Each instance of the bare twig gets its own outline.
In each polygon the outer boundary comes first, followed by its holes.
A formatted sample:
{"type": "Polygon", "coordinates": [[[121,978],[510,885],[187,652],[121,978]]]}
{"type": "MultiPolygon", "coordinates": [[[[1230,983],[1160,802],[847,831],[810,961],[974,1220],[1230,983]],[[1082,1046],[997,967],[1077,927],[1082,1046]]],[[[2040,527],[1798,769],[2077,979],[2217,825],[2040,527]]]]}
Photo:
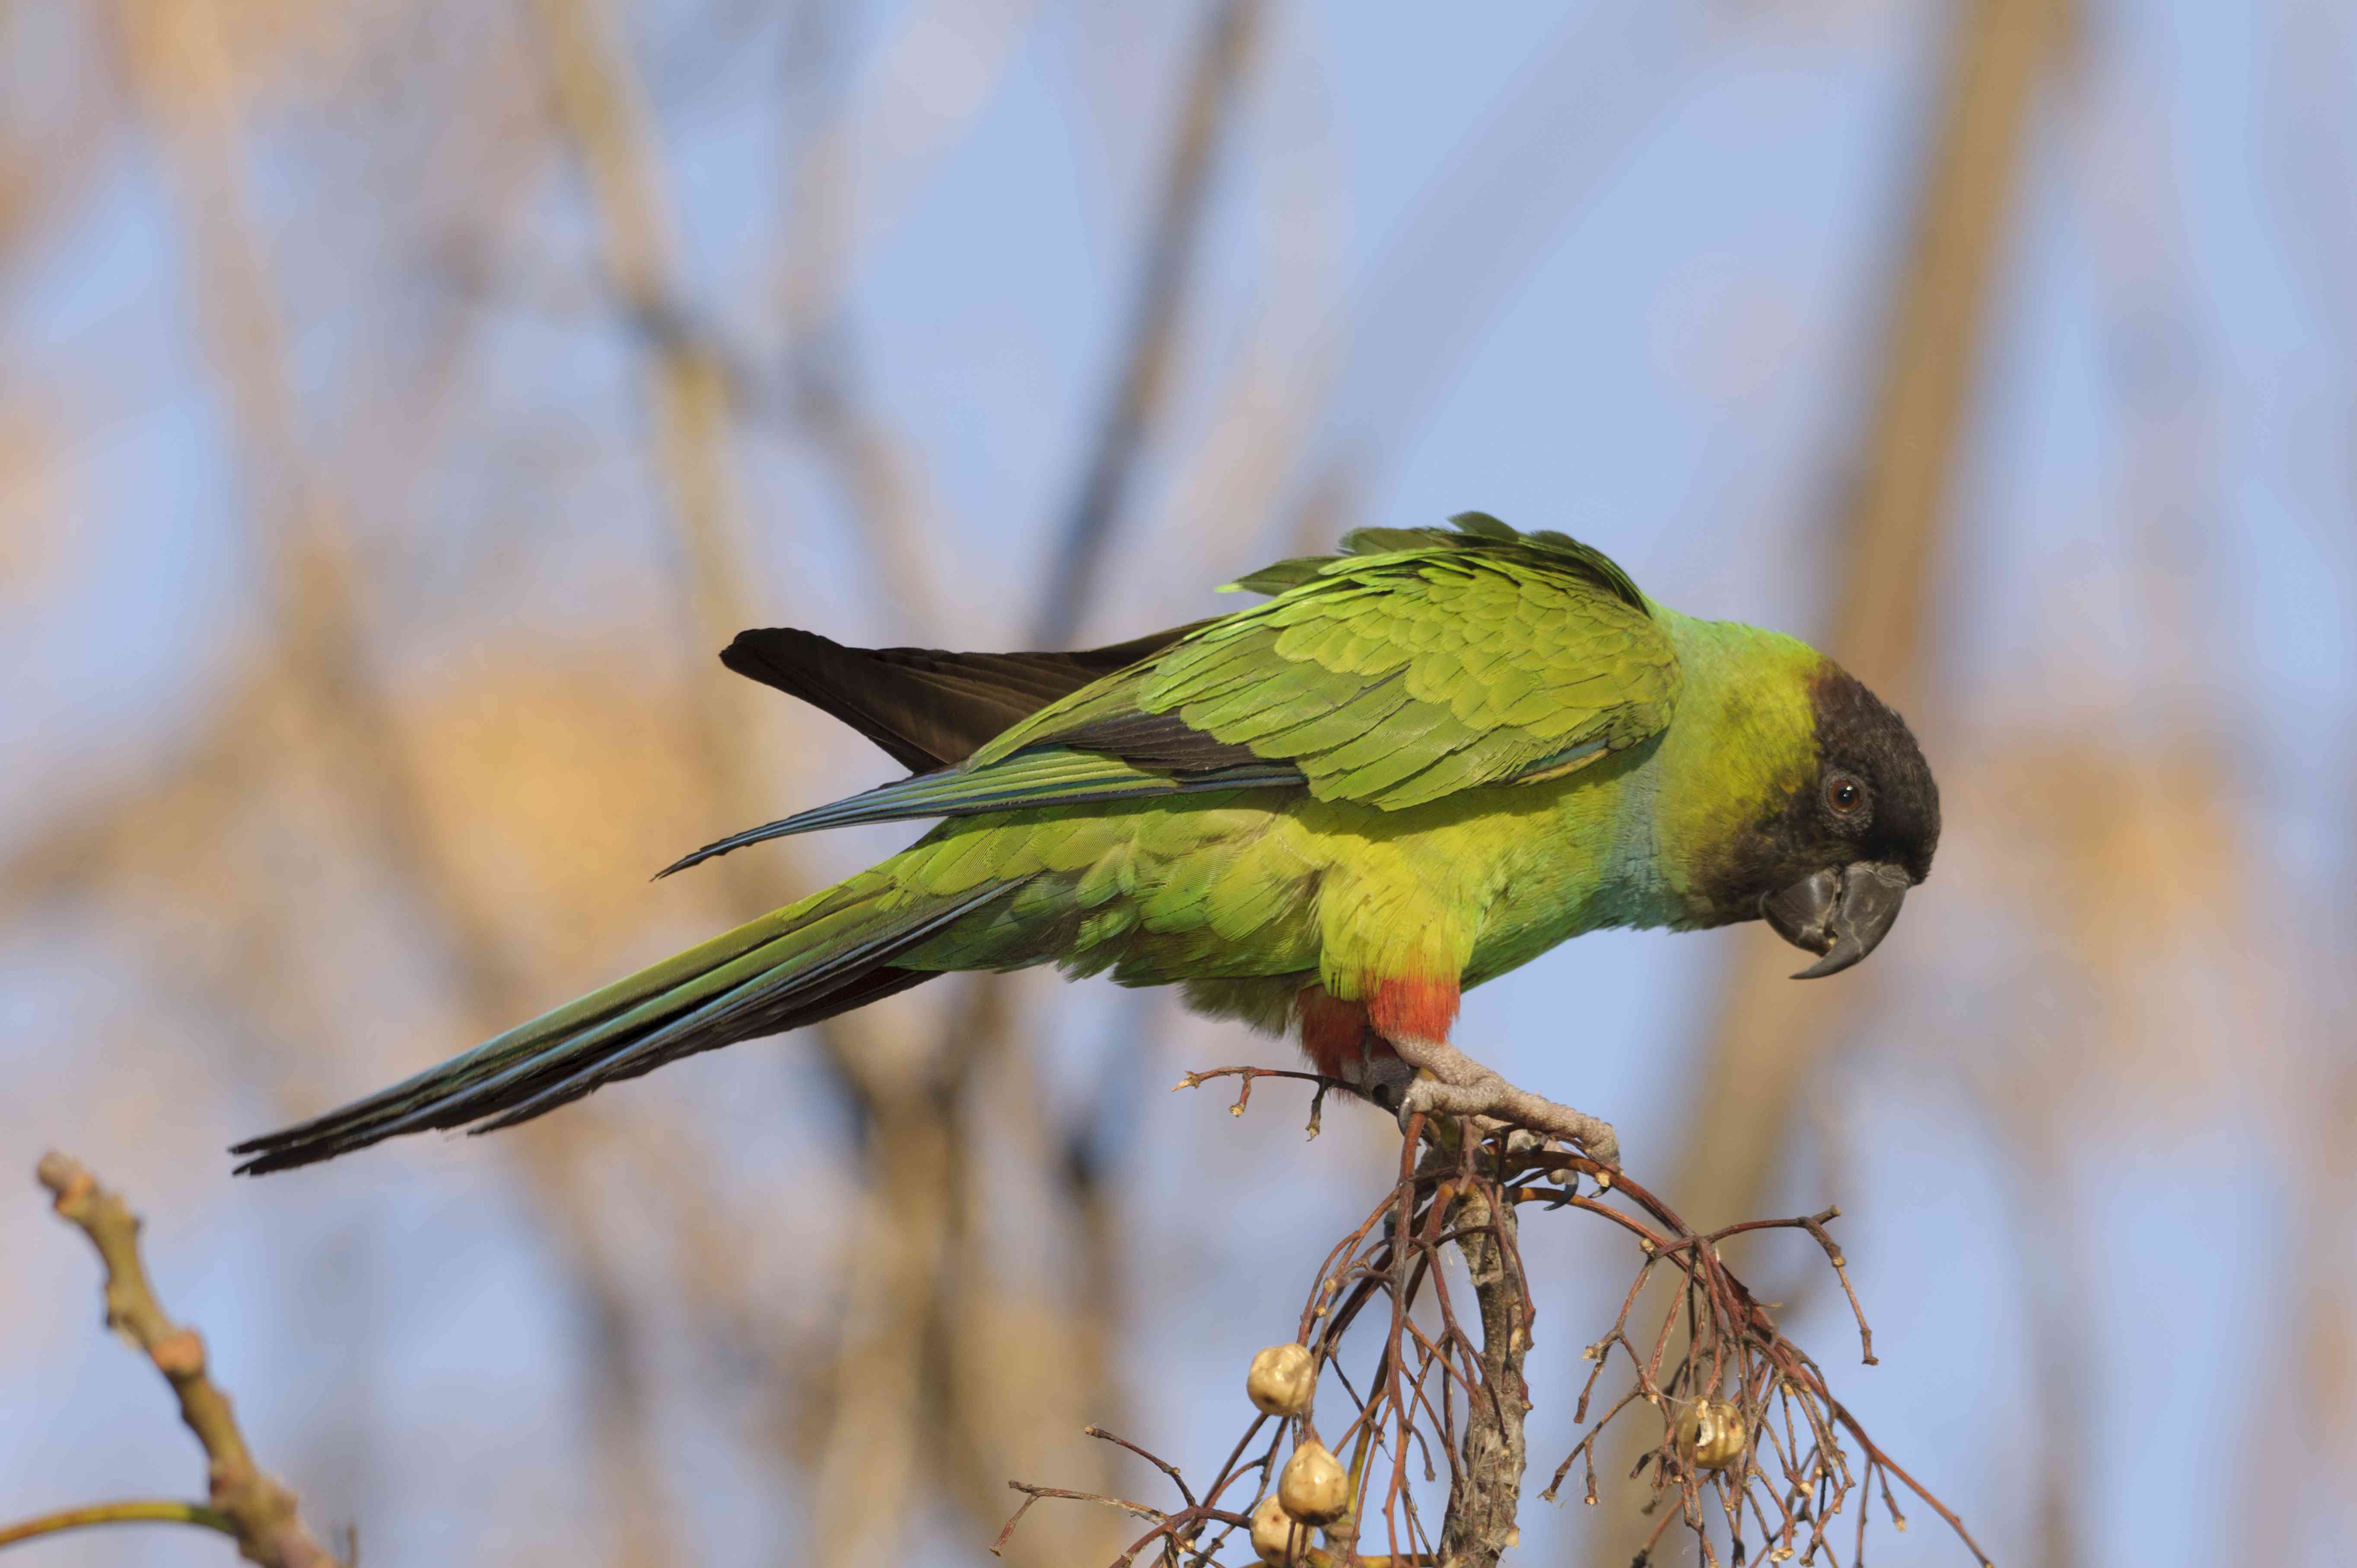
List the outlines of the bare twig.
{"type": "MultiPolygon", "coordinates": [[[[692,322],[683,300],[673,216],[644,90],[610,7],[597,0],[539,0],[534,10],[545,45],[555,114],[586,177],[608,286],[644,349],[640,359],[649,421],[649,461],[669,506],[681,548],[684,617],[691,635],[716,650],[748,622],[729,447],[732,373],[710,335],[692,322]]],[[[723,814],[733,820],[758,820],[766,796],[762,770],[737,707],[747,695],[708,678],[689,683],[700,757],[723,814]]],[[[717,868],[734,906],[746,916],[771,907],[775,856],[765,863],[739,855],[717,868]]]]}
{"type": "Polygon", "coordinates": [[[59,1510],[0,1528],[0,1547],[76,1530],[116,1523],[184,1523],[212,1530],[234,1538],[238,1533],[235,1522],[224,1512],[203,1504],[174,1499],[140,1499],[87,1506],[59,1510]]]}
{"type": "MultiPolygon", "coordinates": [[[[436,824],[385,672],[369,642],[364,571],[353,545],[346,500],[317,469],[291,371],[290,334],[264,240],[253,220],[243,124],[219,5],[212,0],[120,0],[117,25],[190,234],[191,269],[244,447],[241,454],[267,561],[278,666],[297,723],[326,757],[371,861],[418,916],[470,1022],[482,1033],[524,1010],[519,965],[496,912],[469,888],[456,846],[436,824]]],[[[578,1145],[563,1134],[544,1133],[519,1143],[534,1191],[565,1242],[570,1281],[608,1353],[595,1381],[601,1458],[614,1485],[635,1494],[616,1533],[615,1563],[653,1561],[666,1508],[649,1444],[647,1412],[624,1340],[629,1317],[619,1275],[591,1218],[577,1164],[578,1145]]]]}
{"type": "MultiPolygon", "coordinates": [[[[1900,1529],[1892,1481],[1921,1497],[1984,1564],[1986,1560],[1957,1516],[1874,1444],[1803,1351],[1719,1255],[1722,1240],[1770,1229],[1807,1233],[1846,1287],[1846,1262],[1826,1229],[1837,1209],[1699,1232],[1626,1173],[1508,1125],[1411,1116],[1405,1127],[1397,1183],[1319,1262],[1296,1335],[1350,1398],[1349,1420],[1328,1425],[1336,1451],[1350,1450],[1351,1508],[1324,1530],[1324,1548],[1296,1546],[1296,1568],[1350,1563],[1491,1568],[1516,1541],[1529,1394],[1522,1374],[1535,1314],[1521,1257],[1517,1206],[1577,1210],[1607,1219],[1635,1241],[1640,1262],[1611,1329],[1584,1352],[1597,1365],[1578,1396],[1579,1423],[1607,1364],[1623,1367],[1632,1383],[1581,1436],[1542,1496],[1551,1499],[1577,1463],[1586,1462],[1586,1501],[1597,1502],[1597,1442],[1631,1409],[1652,1406],[1663,1423],[1626,1473],[1651,1491],[1645,1553],[1683,1522],[1706,1563],[1718,1564],[1718,1539],[1772,1561],[1841,1561],[1826,1523],[1854,1503],[1858,1529],[1847,1560],[1856,1568],[1875,1498],[1900,1529]],[[1478,1305],[1479,1344],[1453,1301],[1442,1248],[1462,1251],[1478,1305]],[[1632,1324],[1647,1279],[1669,1278],[1679,1287],[1658,1323],[1632,1324]],[[1415,1485],[1436,1482],[1445,1464],[1448,1498],[1437,1531],[1423,1516],[1415,1485]],[[1341,1365],[1362,1318],[1372,1335],[1373,1364],[1355,1379],[1341,1365]],[[1360,1537],[1380,1529],[1392,1555],[1358,1557],[1360,1537]],[[1706,1402],[1714,1438],[1699,1435],[1706,1402]]],[[[1111,1505],[1153,1523],[1114,1563],[1124,1568],[1152,1549],[1164,1563],[1202,1568],[1265,1493],[1288,1440],[1318,1435],[1314,1407],[1285,1421],[1255,1420],[1199,1496],[1166,1461],[1124,1440],[1178,1485],[1182,1505],[1165,1512],[1123,1498],[1015,1485],[1029,1499],[1053,1496],[1111,1505]],[[1250,1486],[1251,1504],[1229,1498],[1250,1486]]],[[[1230,1077],[1318,1079],[1310,1074],[1229,1067],[1188,1074],[1180,1088],[1230,1077]]],[[[1861,1309],[1857,1326],[1870,1362],[1870,1335],[1861,1309]]]]}
{"type": "Polygon", "coordinates": [[[235,1420],[228,1395],[208,1376],[204,1343],[195,1329],[173,1323],[156,1297],[138,1249],[139,1222],[118,1195],[102,1187],[78,1161],[52,1151],[38,1165],[37,1178],[53,1196],[56,1213],[86,1233],[104,1266],[106,1325],[145,1354],[175,1391],[182,1419],[202,1445],[209,1462],[210,1505],[168,1501],[115,1503],[59,1512],[0,1530],[0,1545],[99,1523],[141,1521],[185,1522],[233,1537],[244,1559],[272,1568],[335,1568],[336,1561],[302,1523],[296,1494],[259,1468],[235,1420]]]}

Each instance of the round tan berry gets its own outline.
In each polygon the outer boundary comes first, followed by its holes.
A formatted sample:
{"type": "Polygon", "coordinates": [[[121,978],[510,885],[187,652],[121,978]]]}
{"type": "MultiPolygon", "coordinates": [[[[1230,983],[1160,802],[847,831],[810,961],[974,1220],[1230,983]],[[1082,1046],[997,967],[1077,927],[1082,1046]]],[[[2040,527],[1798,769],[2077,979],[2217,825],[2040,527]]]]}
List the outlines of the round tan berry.
{"type": "Polygon", "coordinates": [[[1317,1366],[1309,1349],[1299,1343],[1289,1343],[1265,1348],[1254,1356],[1248,1373],[1247,1392],[1254,1405],[1265,1413],[1286,1417],[1297,1416],[1308,1411],[1317,1379],[1317,1366]]]}
{"type": "Polygon", "coordinates": [[[1322,1526],[1340,1517],[1350,1506],[1350,1478],[1337,1458],[1321,1444],[1312,1437],[1302,1442],[1288,1458],[1280,1476],[1278,1495],[1286,1511],[1299,1521],[1322,1526]]]}
{"type": "Polygon", "coordinates": [[[1297,1547],[1307,1545],[1308,1530],[1286,1511],[1278,1498],[1273,1495],[1264,1500],[1252,1515],[1251,1541],[1262,1563],[1281,1568],[1295,1562],[1297,1547]]]}

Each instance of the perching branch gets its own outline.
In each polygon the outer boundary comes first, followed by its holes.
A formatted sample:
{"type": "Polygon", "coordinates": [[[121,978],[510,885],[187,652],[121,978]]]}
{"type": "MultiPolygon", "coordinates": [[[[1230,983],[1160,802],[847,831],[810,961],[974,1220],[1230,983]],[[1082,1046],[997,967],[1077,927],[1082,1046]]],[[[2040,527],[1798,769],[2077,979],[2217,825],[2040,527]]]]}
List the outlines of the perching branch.
{"type": "Polygon", "coordinates": [[[1526,1460],[1524,1418],[1531,1402],[1522,1369],[1531,1343],[1531,1300],[1518,1250],[1519,1228],[1514,1204],[1477,1189],[1460,1199],[1453,1222],[1473,1286],[1481,1326],[1480,1395],[1470,1400],[1462,1447],[1463,1470],[1449,1497],[1442,1535],[1441,1560],[1470,1568],[1490,1568],[1519,1538],[1516,1520],[1526,1460]]]}
{"type": "Polygon", "coordinates": [[[272,1568],[337,1568],[337,1561],[304,1526],[295,1493],[259,1468],[235,1420],[229,1397],[208,1375],[204,1343],[196,1330],[172,1322],[154,1294],[137,1247],[140,1224],[118,1195],[102,1187],[77,1160],[52,1151],[37,1166],[38,1180],[53,1194],[56,1212],[87,1234],[105,1267],[105,1324],[145,1353],[175,1391],[182,1419],[202,1445],[209,1462],[210,1504],[169,1500],[110,1503],[57,1512],[0,1530],[0,1547],[85,1526],[121,1522],[180,1522],[214,1530],[235,1540],[245,1560],[272,1568]]]}
{"type": "MultiPolygon", "coordinates": [[[[1276,1350],[1308,1369],[1289,1395],[1255,1368],[1251,1386],[1261,1411],[1207,1484],[1189,1487],[1171,1464],[1146,1454],[1178,1487],[1181,1505],[1164,1511],[1129,1499],[1011,1483],[1026,1498],[1017,1520],[1042,1498],[1107,1503],[1151,1524],[1114,1564],[1125,1568],[1148,1556],[1170,1568],[1206,1568],[1244,1530],[1262,1562],[1298,1568],[1491,1568],[1514,1543],[1524,1464],[1523,1422],[1533,1402],[1522,1370],[1536,1314],[1523,1265],[1516,1207],[1580,1210],[1609,1221],[1633,1241],[1639,1259],[1615,1322],[1583,1355],[1594,1367],[1577,1393],[1576,1421],[1587,1428],[1542,1495],[1550,1501],[1576,1466],[1584,1465],[1584,1500],[1598,1502],[1598,1439],[1634,1407],[1652,1406],[1661,1420],[1625,1478],[1642,1482],[1652,1523],[1639,1563],[1681,1523],[1708,1568],[1752,1561],[1857,1563],[1876,1499],[1895,1528],[1904,1529],[1893,1485],[1922,1499],[1985,1566],[1988,1561],[1956,1515],[1882,1451],[1832,1391],[1824,1374],[1727,1265],[1717,1243],[1736,1234],[1778,1228],[1811,1237],[1847,1292],[1846,1262],[1826,1229],[1837,1210],[1699,1232],[1626,1174],[1514,1128],[1417,1117],[1408,1118],[1397,1182],[1318,1266],[1292,1346],[1276,1350]],[[1341,1504],[1282,1483],[1311,1452],[1349,1477],[1341,1504]],[[1453,1300],[1445,1249],[1463,1254],[1478,1309],[1479,1344],[1453,1300]],[[1652,1280],[1675,1287],[1659,1321],[1631,1322],[1652,1280]],[[1599,1380],[1617,1365],[1630,1381],[1589,1423],[1599,1380]],[[1347,1404],[1320,1429],[1316,1401],[1327,1373],[1347,1404]],[[1831,1530],[1846,1507],[1854,1508],[1855,1541],[1835,1541],[1831,1530]],[[1437,1530],[1427,1515],[1443,1482],[1447,1489],[1437,1530]]],[[[1259,1078],[1315,1079],[1308,1074],[1235,1067],[1186,1075],[1182,1089],[1226,1076],[1242,1079],[1238,1114],[1259,1078]]],[[[1862,1357],[1874,1362],[1863,1310],[1857,1313],[1862,1357]]]]}

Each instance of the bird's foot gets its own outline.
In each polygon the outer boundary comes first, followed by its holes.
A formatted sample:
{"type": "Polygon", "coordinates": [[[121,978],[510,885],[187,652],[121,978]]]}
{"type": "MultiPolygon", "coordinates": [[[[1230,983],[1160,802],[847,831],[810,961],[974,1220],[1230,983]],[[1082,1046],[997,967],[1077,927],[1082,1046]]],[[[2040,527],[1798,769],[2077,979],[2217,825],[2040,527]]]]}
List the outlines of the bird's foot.
{"type": "Polygon", "coordinates": [[[1477,1067],[1458,1081],[1445,1081],[1428,1073],[1419,1073],[1400,1101],[1401,1121],[1418,1113],[1484,1117],[1577,1144],[1591,1158],[1607,1166],[1619,1166],[1618,1137],[1610,1123],[1516,1087],[1493,1070],[1477,1067]]]}

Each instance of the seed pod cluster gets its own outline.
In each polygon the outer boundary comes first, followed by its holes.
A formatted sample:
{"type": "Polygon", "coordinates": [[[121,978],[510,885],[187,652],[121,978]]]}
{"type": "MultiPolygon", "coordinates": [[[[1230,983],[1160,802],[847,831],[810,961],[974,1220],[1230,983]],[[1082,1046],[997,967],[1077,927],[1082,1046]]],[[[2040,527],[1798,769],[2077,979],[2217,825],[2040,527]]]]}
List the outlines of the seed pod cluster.
{"type": "Polygon", "coordinates": [[[1294,1562],[1297,1548],[1308,1545],[1308,1530],[1286,1511],[1277,1497],[1273,1495],[1263,1501],[1252,1515],[1251,1541],[1262,1563],[1281,1568],[1294,1562]]]}
{"type": "Polygon", "coordinates": [[[1350,1483],[1347,1474],[1335,1455],[1315,1438],[1308,1438],[1297,1445],[1281,1471],[1277,1495],[1286,1512],[1303,1523],[1325,1525],[1340,1518],[1350,1507],[1350,1483]]]}
{"type": "Polygon", "coordinates": [[[1297,1417],[1309,1410],[1317,1379],[1317,1365],[1310,1350],[1297,1342],[1264,1348],[1253,1359],[1248,1375],[1247,1392],[1254,1405],[1264,1412],[1283,1417],[1297,1417]]]}
{"type": "Polygon", "coordinates": [[[1731,1402],[1702,1399],[1690,1402],[1679,1417],[1676,1432],[1677,1452],[1692,1467],[1720,1471],[1734,1464],[1744,1451],[1745,1423],[1740,1409],[1731,1402]]]}

